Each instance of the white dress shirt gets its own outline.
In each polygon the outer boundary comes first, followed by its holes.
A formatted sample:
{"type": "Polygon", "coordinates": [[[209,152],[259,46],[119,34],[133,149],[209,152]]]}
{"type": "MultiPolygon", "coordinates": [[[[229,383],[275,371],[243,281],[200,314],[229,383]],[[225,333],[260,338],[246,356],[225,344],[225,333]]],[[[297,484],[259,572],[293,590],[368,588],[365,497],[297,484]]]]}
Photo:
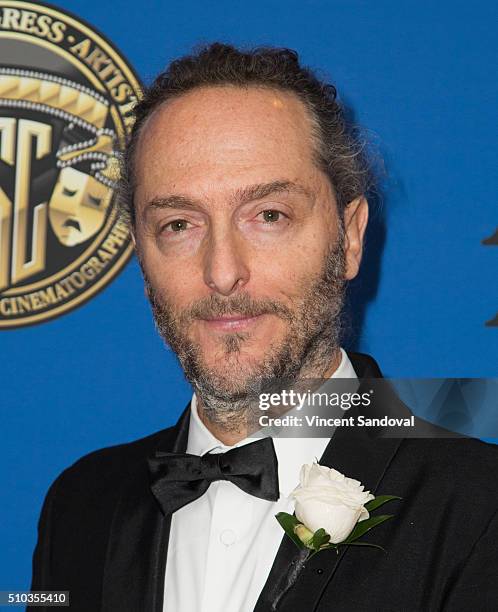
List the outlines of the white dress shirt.
{"type": "MultiPolygon", "coordinates": [[[[330,438],[273,438],[277,459],[280,496],[277,502],[266,501],[246,493],[229,481],[215,481],[201,497],[173,513],[167,555],[165,582],[164,612],[249,612],[253,610],[269,574],[284,533],[275,516],[279,511],[294,513],[294,500],[287,496],[298,485],[301,466],[322,456],[330,438]]],[[[198,417],[195,394],[192,398],[187,453],[201,455],[210,452],[224,452],[230,449],[213,436],[198,417]]],[[[341,348],[341,363],[331,377],[357,378],[346,352],[341,348]]],[[[247,438],[233,445],[237,447],[254,442],[255,438],[247,438]]]]}

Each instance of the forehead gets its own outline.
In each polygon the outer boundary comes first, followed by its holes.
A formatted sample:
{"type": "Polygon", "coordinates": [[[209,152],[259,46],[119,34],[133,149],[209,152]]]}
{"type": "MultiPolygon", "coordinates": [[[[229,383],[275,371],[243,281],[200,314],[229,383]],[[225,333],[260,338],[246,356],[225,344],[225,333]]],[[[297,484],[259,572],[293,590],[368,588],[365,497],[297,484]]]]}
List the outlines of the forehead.
{"type": "Polygon", "coordinates": [[[314,171],[310,116],[305,106],[294,94],[264,87],[240,87],[224,86],[200,88],[167,102],[150,116],[142,128],[135,156],[135,169],[138,200],[156,195],[161,187],[179,190],[205,190],[215,186],[240,187],[241,183],[280,179],[307,181],[305,175],[314,171]]]}

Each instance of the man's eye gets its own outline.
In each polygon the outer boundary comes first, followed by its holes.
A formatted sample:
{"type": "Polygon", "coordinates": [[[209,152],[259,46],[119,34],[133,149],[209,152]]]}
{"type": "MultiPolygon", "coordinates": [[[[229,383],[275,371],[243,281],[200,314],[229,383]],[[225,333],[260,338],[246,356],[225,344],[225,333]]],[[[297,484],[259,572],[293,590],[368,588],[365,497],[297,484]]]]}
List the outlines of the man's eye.
{"type": "Polygon", "coordinates": [[[182,219],[178,219],[166,224],[165,228],[172,232],[179,232],[183,231],[187,229],[189,225],[187,221],[182,219]]]}
{"type": "Polygon", "coordinates": [[[279,211],[271,209],[263,211],[259,214],[262,215],[262,216],[265,223],[271,223],[275,222],[279,220],[282,213],[279,211]]]}

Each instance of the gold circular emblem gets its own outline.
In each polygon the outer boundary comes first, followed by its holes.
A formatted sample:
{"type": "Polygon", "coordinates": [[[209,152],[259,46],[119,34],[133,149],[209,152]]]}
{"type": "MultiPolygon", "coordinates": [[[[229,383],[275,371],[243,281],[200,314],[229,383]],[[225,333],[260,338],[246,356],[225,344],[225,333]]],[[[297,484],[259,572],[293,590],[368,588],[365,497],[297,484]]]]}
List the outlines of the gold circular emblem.
{"type": "Polygon", "coordinates": [[[0,330],[42,322],[65,313],[86,301],[107,285],[131,257],[132,247],[127,226],[119,217],[115,196],[118,173],[117,155],[122,148],[133,121],[129,113],[140,94],[140,83],[133,70],[111,43],[84,22],[60,10],[38,3],[0,0],[0,330]]]}

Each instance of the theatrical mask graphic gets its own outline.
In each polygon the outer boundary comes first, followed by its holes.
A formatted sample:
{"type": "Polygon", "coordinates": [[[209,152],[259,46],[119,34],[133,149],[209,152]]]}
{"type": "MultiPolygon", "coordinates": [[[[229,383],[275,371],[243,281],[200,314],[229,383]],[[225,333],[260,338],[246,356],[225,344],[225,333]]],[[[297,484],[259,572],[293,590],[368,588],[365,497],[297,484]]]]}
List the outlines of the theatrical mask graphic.
{"type": "Polygon", "coordinates": [[[85,241],[95,235],[103,226],[112,195],[112,189],[107,187],[91,176],[72,168],[64,168],[60,173],[49,204],[49,218],[53,231],[62,244],[68,246],[73,246],[85,241]]]}
{"type": "Polygon", "coordinates": [[[59,315],[82,303],[107,285],[129,259],[131,252],[130,236],[125,221],[120,217],[116,202],[116,189],[119,172],[118,158],[132,124],[130,112],[140,95],[140,85],[133,71],[112,45],[90,27],[59,10],[40,4],[0,0],[0,329],[36,323],[59,315]]]}

